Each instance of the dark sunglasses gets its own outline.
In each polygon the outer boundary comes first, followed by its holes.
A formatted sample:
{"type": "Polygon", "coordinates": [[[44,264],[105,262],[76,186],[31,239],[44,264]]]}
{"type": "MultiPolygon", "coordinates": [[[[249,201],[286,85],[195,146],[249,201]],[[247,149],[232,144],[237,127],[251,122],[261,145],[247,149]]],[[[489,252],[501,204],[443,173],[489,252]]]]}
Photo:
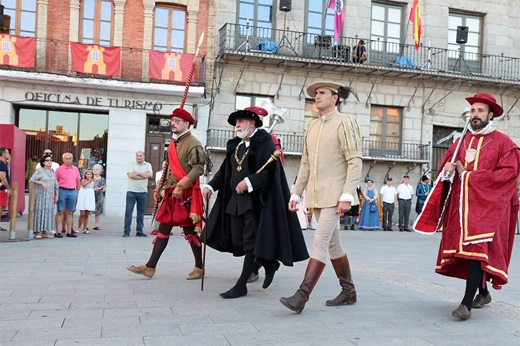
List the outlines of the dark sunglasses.
{"type": "Polygon", "coordinates": [[[44,155],[52,155],[52,152],[44,152],[44,155]]]}
{"type": "Polygon", "coordinates": [[[52,161],[52,159],[46,159],[43,161],[52,161]]]}

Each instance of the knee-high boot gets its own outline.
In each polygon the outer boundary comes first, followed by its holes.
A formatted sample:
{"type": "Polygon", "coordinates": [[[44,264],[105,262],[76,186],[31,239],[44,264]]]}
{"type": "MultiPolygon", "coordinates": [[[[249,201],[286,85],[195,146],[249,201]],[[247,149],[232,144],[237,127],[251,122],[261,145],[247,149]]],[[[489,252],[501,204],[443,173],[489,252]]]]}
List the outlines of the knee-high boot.
{"type": "Polygon", "coordinates": [[[236,298],[247,295],[247,286],[246,288],[247,281],[253,271],[255,267],[255,256],[252,254],[246,254],[244,260],[242,272],[236,284],[229,290],[225,292],[220,294],[221,297],[228,299],[236,298]]]}
{"type": "Polygon", "coordinates": [[[346,255],[336,259],[331,260],[333,266],[336,274],[338,278],[342,289],[339,295],[335,298],[331,300],[326,301],[326,306],[331,306],[350,305],[356,303],[357,299],[356,291],[352,279],[352,277],[348,259],[346,255]]]}
{"type": "Polygon", "coordinates": [[[280,298],[280,302],[285,306],[296,313],[300,314],[304,308],[307,301],[308,301],[309,297],[321,274],[325,267],[325,263],[322,262],[313,258],[311,258],[308,263],[304,279],[300,287],[293,296],[285,298],[285,297],[280,298]]]}

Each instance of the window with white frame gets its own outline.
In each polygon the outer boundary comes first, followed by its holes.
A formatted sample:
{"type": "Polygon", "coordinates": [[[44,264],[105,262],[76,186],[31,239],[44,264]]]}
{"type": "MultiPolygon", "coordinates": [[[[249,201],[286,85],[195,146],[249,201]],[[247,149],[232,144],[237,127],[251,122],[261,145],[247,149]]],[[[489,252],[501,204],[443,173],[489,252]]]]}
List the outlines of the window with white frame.
{"type": "Polygon", "coordinates": [[[450,12],[448,23],[448,40],[449,58],[457,59],[459,56],[459,51],[464,55],[464,59],[469,60],[478,60],[479,49],[481,40],[481,27],[483,19],[481,16],[471,15],[460,13],[454,13],[450,12]],[[457,28],[460,26],[468,26],[468,35],[466,44],[460,44],[456,43],[457,33],[457,28]]]}
{"type": "Polygon", "coordinates": [[[373,2],[371,11],[371,38],[370,49],[376,51],[383,51],[393,53],[399,53],[402,34],[403,12],[404,14],[403,7],[398,5],[392,5],[385,3],[381,3],[373,2]]]}
{"type": "Polygon", "coordinates": [[[240,34],[245,35],[247,34],[251,36],[265,38],[271,38],[273,26],[273,14],[274,0],[239,0],[237,5],[238,7],[238,23],[240,26],[240,34]],[[256,28],[256,30],[252,29],[256,28]]]}
{"type": "MultiPolygon", "coordinates": [[[[255,106],[262,107],[266,107],[266,104],[271,103],[273,98],[271,96],[261,95],[253,95],[249,94],[247,95],[241,94],[237,94],[235,100],[235,110],[242,110],[248,107],[255,106]]],[[[263,117],[263,128],[268,129],[271,125],[273,119],[269,116],[263,117]]]]}
{"type": "Polygon", "coordinates": [[[370,144],[369,149],[371,152],[378,151],[382,151],[378,154],[397,154],[400,152],[400,148],[402,135],[402,108],[385,106],[372,105],[370,112],[370,144]]]}
{"type": "MultiPolygon", "coordinates": [[[[8,15],[10,20],[9,25],[9,34],[14,35],[30,37],[36,37],[36,24],[37,0],[2,0],[1,3],[4,7],[4,15],[8,15]]],[[[3,25],[6,26],[5,20],[3,25]]]]}
{"type": "Polygon", "coordinates": [[[306,0],[307,13],[306,20],[306,30],[309,34],[306,43],[315,44],[318,36],[327,36],[334,37],[334,9],[329,9],[328,7],[329,1],[324,1],[306,0]]]}

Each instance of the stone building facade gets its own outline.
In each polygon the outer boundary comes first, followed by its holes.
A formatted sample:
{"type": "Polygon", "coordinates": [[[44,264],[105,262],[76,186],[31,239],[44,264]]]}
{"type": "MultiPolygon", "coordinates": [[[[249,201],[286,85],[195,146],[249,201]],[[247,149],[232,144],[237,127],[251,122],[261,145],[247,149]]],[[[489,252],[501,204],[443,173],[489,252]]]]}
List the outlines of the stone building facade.
{"type": "Polygon", "coordinates": [[[327,10],[327,1],[292,1],[291,11],[280,11],[279,1],[240,0],[236,1],[217,0],[210,10],[210,27],[214,27],[215,65],[210,89],[214,98],[211,106],[208,145],[216,169],[223,157],[223,135],[234,135],[226,121],[228,114],[248,103],[259,105],[266,99],[271,99],[275,106],[287,108],[285,123],[275,126],[274,132],[283,138],[286,149],[286,172],[290,183],[294,180],[299,164],[305,124],[316,115],[312,108],[312,100],[305,92],[306,85],[319,80],[330,80],[350,85],[357,93],[340,106],[340,110],[357,116],[363,136],[363,172],[360,183],[370,175],[380,189],[386,176],[392,176],[396,186],[405,174],[410,175],[412,185],[417,186],[423,173],[435,177],[439,162],[453,137],[466,125],[461,115],[468,103],[463,99],[478,92],[492,93],[508,113],[495,122],[495,127],[518,141],[520,126],[520,43],[517,39],[520,33],[519,14],[510,10],[516,1],[511,0],[498,3],[486,1],[420,1],[422,28],[421,46],[415,50],[409,17],[411,2],[395,1],[344,0],[345,16],[339,39],[334,39],[333,10],[327,10]],[[369,60],[363,64],[351,62],[353,50],[360,39],[364,40],[369,60]],[[466,44],[457,44],[458,26],[469,27],[466,44]]]}

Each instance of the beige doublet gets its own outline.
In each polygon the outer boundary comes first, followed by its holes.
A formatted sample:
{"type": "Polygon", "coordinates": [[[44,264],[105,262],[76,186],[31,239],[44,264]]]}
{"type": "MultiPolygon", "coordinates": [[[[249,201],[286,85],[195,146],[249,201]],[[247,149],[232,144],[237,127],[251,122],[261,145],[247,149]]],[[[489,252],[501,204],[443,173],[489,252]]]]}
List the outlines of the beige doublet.
{"type": "Polygon", "coordinates": [[[339,235],[339,214],[334,213],[342,193],[354,199],[353,204],[359,203],[356,188],[359,184],[362,166],[361,153],[361,137],[358,123],[355,117],[335,111],[313,121],[306,131],[300,168],[292,193],[301,196],[306,186],[306,207],[315,209],[315,214],[318,224],[315,234],[312,257],[324,263],[327,261],[327,257],[334,259],[344,256],[344,252],[339,235]]]}

